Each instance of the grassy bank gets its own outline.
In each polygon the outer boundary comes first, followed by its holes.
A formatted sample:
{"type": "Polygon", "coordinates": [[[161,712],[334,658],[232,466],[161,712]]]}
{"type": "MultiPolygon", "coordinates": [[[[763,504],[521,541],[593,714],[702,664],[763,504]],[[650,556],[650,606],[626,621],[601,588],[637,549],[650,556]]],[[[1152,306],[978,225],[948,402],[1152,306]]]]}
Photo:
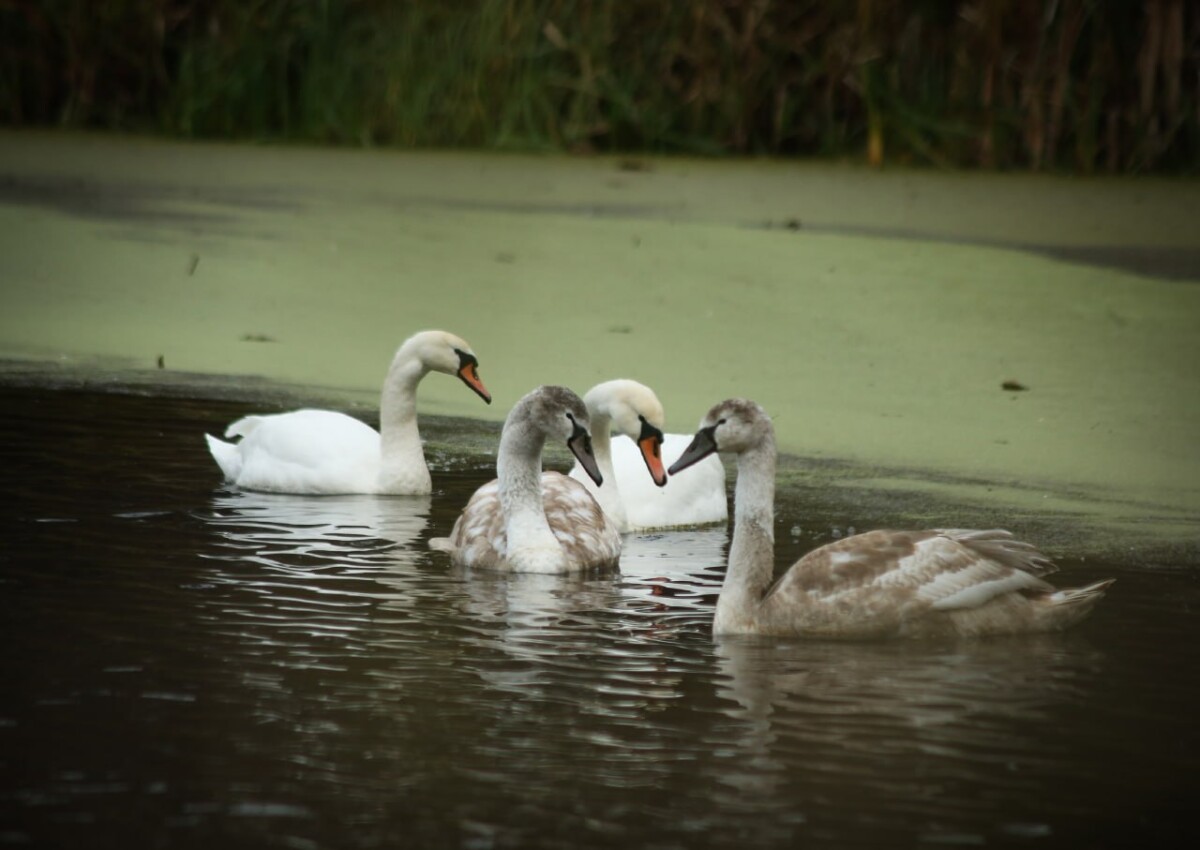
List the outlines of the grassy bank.
{"type": "Polygon", "coordinates": [[[619,0],[313,0],[109,0],[0,4],[0,121],[11,126],[50,125],[163,132],[184,137],[296,140],[365,145],[846,156],[888,161],[1028,169],[1060,168],[1078,171],[1194,170],[1200,157],[1200,7],[1180,0],[1125,3],[1078,0],[988,0],[905,3],[865,0],[852,3],[619,0]]]}

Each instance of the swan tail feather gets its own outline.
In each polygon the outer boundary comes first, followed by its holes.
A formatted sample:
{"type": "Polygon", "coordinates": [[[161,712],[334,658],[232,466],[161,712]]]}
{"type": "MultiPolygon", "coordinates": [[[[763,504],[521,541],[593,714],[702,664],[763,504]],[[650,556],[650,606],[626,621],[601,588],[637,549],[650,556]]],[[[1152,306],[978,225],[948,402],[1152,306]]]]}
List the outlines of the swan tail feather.
{"type": "Polygon", "coordinates": [[[1104,595],[1106,590],[1116,580],[1107,579],[1082,587],[1057,590],[1042,597],[1041,618],[1044,630],[1059,630],[1067,628],[1081,621],[1091,612],[1095,605],[1104,595]]]}
{"type": "Polygon", "coordinates": [[[1068,588],[1056,591],[1050,594],[1048,600],[1052,604],[1058,606],[1088,603],[1093,604],[1103,596],[1108,587],[1114,583],[1115,579],[1107,579],[1079,588],[1068,588]]]}
{"type": "Polygon", "coordinates": [[[228,481],[236,481],[241,470],[242,458],[237,446],[223,441],[206,433],[205,437],[210,453],[224,474],[228,481]]]}
{"type": "Polygon", "coordinates": [[[454,543],[450,537],[441,537],[439,538],[431,538],[427,543],[429,550],[445,552],[453,556],[458,548],[454,543]]]}

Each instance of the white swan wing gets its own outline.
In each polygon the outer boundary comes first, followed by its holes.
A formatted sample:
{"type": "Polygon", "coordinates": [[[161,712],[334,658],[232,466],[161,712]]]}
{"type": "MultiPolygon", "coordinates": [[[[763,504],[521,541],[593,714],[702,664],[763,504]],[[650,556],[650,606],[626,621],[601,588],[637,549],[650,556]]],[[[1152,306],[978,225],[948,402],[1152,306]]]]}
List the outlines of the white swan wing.
{"type": "MultiPolygon", "coordinates": [[[[613,462],[622,497],[626,500],[626,511],[630,525],[636,528],[658,528],[685,525],[698,525],[727,522],[728,516],[725,469],[719,457],[714,454],[689,468],[686,475],[671,477],[665,487],[655,487],[635,443],[627,437],[613,440],[613,462]]],[[[691,435],[665,434],[662,451],[664,466],[668,467],[676,461],[691,442],[691,435]]]]}
{"type": "MultiPolygon", "coordinates": [[[[613,498],[619,498],[624,512],[626,531],[721,523],[726,522],[728,517],[725,468],[717,455],[712,455],[689,468],[686,475],[672,476],[664,488],[655,485],[635,441],[624,435],[616,435],[611,441],[611,459],[617,486],[613,498]]],[[[680,456],[691,441],[691,435],[665,434],[662,452],[664,466],[668,467],[680,456]]],[[[595,487],[577,462],[570,471],[570,476],[595,493],[595,487]]],[[[596,496],[603,505],[606,501],[603,484],[596,496]]]]}
{"type": "Polygon", "coordinates": [[[232,424],[226,431],[226,437],[242,437],[236,445],[209,438],[210,450],[229,480],[246,489],[284,493],[307,494],[369,493],[377,491],[380,460],[380,438],[376,431],[353,417],[331,411],[305,409],[282,414],[246,417],[232,424]],[[232,451],[237,453],[238,463],[232,461],[232,451]]]}

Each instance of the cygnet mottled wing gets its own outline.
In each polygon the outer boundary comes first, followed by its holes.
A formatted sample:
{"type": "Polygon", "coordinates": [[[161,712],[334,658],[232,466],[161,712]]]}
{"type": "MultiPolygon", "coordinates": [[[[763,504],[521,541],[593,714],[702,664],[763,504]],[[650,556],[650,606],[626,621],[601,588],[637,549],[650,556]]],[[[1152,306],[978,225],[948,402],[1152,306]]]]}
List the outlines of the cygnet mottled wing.
{"type": "MultiPolygon", "coordinates": [[[[614,568],[620,559],[621,537],[589,492],[579,482],[557,472],[544,472],[541,477],[542,495],[546,518],[572,569],[614,568]]],[[[493,480],[476,490],[456,522],[448,538],[430,541],[430,547],[450,552],[455,563],[468,567],[499,570],[509,569],[505,520],[500,501],[498,480],[493,480]]]]}
{"type": "Polygon", "coordinates": [[[774,620],[788,610],[804,617],[807,631],[854,632],[860,631],[886,633],[934,612],[970,611],[1008,594],[1047,594],[1055,589],[1040,578],[1057,569],[1040,551],[1003,530],[949,530],[897,531],[879,530],[857,535],[820,547],[799,560],[763,598],[764,615],[774,620]]]}

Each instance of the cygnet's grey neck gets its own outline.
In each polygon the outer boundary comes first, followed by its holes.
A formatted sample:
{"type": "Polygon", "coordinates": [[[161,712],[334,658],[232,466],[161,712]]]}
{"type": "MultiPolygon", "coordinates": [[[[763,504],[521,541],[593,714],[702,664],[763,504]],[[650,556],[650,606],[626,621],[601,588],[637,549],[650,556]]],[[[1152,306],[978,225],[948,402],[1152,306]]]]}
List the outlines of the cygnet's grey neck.
{"type": "Polygon", "coordinates": [[[759,604],[772,581],[774,557],[774,489],[776,450],[773,434],[767,434],[759,444],[738,455],[738,470],[735,494],[735,526],[729,556],[729,565],[714,617],[714,632],[747,631],[741,624],[753,620],[759,604]]]}
{"type": "Polygon", "coordinates": [[[509,549],[515,549],[532,544],[545,545],[554,538],[545,514],[541,482],[541,457],[546,434],[531,422],[518,420],[507,423],[502,433],[497,461],[497,473],[501,506],[504,513],[509,549]]]}

